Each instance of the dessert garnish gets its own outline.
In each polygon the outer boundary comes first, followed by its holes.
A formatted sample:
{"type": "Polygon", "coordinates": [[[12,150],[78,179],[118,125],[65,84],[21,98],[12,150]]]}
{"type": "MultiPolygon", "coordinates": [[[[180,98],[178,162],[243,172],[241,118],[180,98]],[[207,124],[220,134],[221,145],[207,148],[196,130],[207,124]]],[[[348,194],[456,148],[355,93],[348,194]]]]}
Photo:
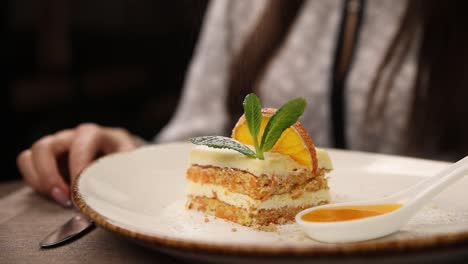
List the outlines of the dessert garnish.
{"type": "Polygon", "coordinates": [[[275,112],[268,121],[259,143],[259,138],[262,119],[262,107],[259,99],[255,94],[251,93],[245,97],[243,104],[247,125],[255,148],[255,152],[245,145],[235,139],[221,136],[210,136],[196,137],[191,139],[191,143],[199,145],[204,145],[215,148],[225,148],[234,150],[252,158],[264,159],[264,152],[271,150],[280,137],[283,132],[297,121],[304,111],[306,106],[306,102],[304,98],[296,98],[291,100],[286,103],[275,112]]]}

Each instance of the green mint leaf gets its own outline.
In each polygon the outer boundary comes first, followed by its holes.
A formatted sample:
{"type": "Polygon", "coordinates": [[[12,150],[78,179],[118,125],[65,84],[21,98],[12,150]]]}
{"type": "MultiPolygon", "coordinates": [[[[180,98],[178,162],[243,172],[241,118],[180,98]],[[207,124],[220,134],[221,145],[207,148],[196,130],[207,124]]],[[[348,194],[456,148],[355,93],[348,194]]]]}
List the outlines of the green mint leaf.
{"type": "Polygon", "coordinates": [[[273,114],[266,126],[264,133],[262,137],[260,149],[263,152],[269,151],[274,145],[284,131],[291,126],[297,121],[304,111],[306,106],[306,102],[304,98],[297,98],[289,101],[273,114]]]}
{"type": "Polygon", "coordinates": [[[256,157],[256,154],[251,149],[234,139],[226,137],[220,136],[202,136],[204,137],[199,137],[191,138],[190,141],[194,144],[199,145],[203,145],[214,148],[227,149],[231,149],[239,152],[249,157],[254,158],[256,157]]]}
{"type": "MultiPolygon", "coordinates": [[[[260,99],[253,93],[246,95],[243,103],[244,113],[249,130],[253,140],[256,152],[259,153],[258,134],[260,130],[261,120],[262,122],[261,106],[260,99]]],[[[262,159],[264,157],[258,157],[262,159]]]]}

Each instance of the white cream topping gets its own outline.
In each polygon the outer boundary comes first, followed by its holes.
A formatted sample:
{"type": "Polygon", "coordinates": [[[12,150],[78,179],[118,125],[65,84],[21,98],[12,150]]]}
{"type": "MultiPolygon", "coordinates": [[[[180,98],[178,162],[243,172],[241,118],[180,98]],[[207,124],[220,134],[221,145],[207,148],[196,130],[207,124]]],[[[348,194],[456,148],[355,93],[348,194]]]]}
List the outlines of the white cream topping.
{"type": "MultiPolygon", "coordinates": [[[[295,170],[307,169],[306,167],[298,163],[288,156],[272,152],[266,152],[264,160],[250,158],[236,151],[228,149],[217,149],[204,146],[195,146],[191,151],[189,161],[191,164],[195,164],[203,166],[210,166],[234,168],[247,171],[257,176],[264,174],[268,175],[273,174],[277,176],[286,176],[295,170]]],[[[328,154],[325,150],[316,148],[319,168],[332,169],[332,164],[328,154]]]]}
{"type": "Polygon", "coordinates": [[[188,195],[212,198],[216,198],[224,203],[243,208],[248,209],[252,208],[257,209],[272,209],[284,207],[296,207],[306,205],[317,204],[323,201],[330,201],[329,189],[325,189],[313,192],[306,192],[301,196],[295,199],[291,198],[290,194],[285,194],[275,195],[264,201],[254,199],[247,195],[233,192],[231,192],[222,186],[210,184],[202,184],[189,181],[186,191],[188,195]]]}
{"type": "Polygon", "coordinates": [[[319,170],[321,168],[331,170],[333,169],[333,165],[331,161],[330,157],[327,151],[323,149],[315,147],[318,162],[318,166],[319,170]]]}

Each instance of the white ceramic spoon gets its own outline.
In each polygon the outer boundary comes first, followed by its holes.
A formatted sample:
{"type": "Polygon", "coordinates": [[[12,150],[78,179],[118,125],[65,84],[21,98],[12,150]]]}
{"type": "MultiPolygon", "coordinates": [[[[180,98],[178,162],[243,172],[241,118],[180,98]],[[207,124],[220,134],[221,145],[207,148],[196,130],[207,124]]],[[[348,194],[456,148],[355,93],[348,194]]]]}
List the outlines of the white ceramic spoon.
{"type": "Polygon", "coordinates": [[[331,204],[310,208],[302,211],[296,215],[296,221],[312,239],[324,242],[354,242],[368,240],[384,236],[395,232],[408,222],[413,215],[425,204],[446,187],[468,174],[468,156],[467,156],[431,177],[425,179],[411,187],[387,197],[379,199],[355,202],[351,202],[331,204]],[[302,218],[303,215],[318,209],[339,206],[390,204],[398,203],[403,205],[398,209],[381,215],[353,220],[333,222],[316,222],[304,221],[302,218]]]}

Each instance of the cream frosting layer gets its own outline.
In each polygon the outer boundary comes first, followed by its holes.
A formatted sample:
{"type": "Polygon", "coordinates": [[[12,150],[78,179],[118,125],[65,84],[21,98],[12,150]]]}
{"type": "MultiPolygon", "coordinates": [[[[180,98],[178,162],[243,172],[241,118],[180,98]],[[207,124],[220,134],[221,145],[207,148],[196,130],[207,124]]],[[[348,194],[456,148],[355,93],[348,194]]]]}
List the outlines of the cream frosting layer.
{"type": "Polygon", "coordinates": [[[247,209],[273,209],[285,207],[297,207],[307,205],[314,205],[324,201],[330,201],[330,194],[328,188],[313,192],[306,192],[301,196],[295,199],[291,198],[290,193],[275,195],[264,201],[254,199],[247,195],[233,192],[231,192],[222,186],[210,184],[202,184],[189,181],[186,191],[188,195],[211,198],[215,198],[227,204],[247,209]]]}
{"type": "MultiPolygon", "coordinates": [[[[298,163],[289,156],[278,153],[270,152],[266,152],[264,160],[250,158],[236,151],[228,149],[217,149],[204,146],[196,146],[192,148],[189,159],[189,163],[205,166],[227,167],[234,168],[246,171],[258,176],[264,174],[274,174],[277,176],[287,176],[292,172],[302,169],[306,170],[307,168],[298,163]]],[[[333,168],[328,152],[322,149],[316,148],[318,163],[318,168],[333,169],[333,168]]]]}

